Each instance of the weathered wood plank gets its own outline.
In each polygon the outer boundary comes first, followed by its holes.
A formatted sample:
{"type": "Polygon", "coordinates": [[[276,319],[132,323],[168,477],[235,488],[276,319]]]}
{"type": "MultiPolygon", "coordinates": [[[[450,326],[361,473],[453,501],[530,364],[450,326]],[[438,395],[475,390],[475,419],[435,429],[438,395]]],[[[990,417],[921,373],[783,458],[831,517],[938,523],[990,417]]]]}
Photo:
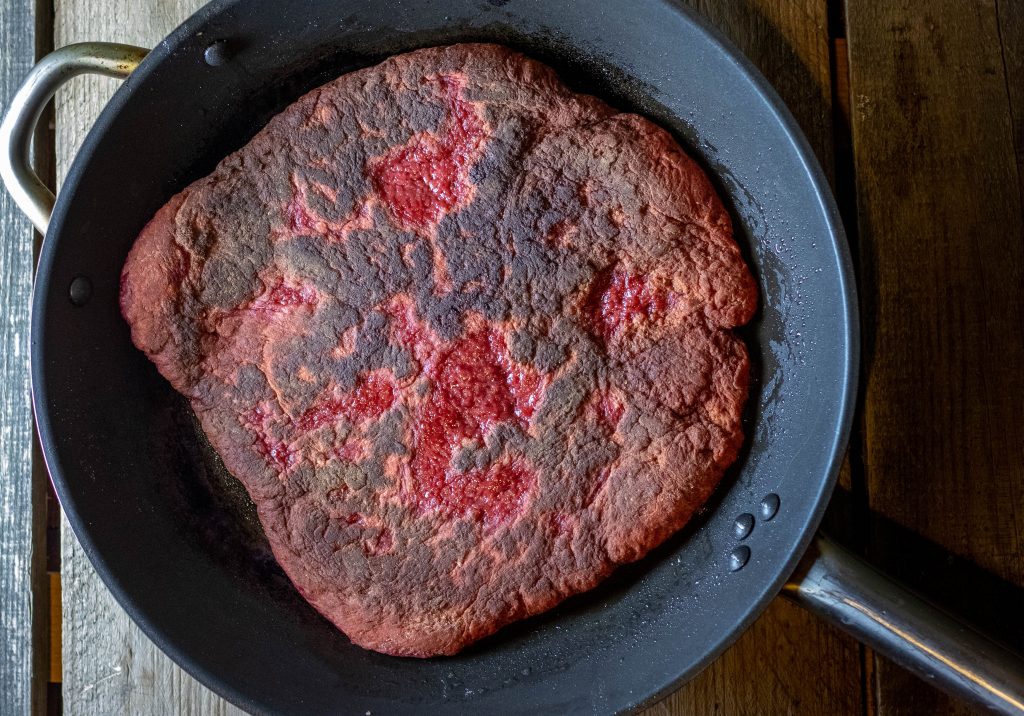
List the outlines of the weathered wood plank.
{"type": "MultiPolygon", "coordinates": [[[[1005,40],[1021,36],[1022,13],[988,1],[938,0],[925,4],[913,1],[848,0],[847,11],[855,161],[858,189],[861,262],[866,328],[865,466],[870,508],[1007,582],[1024,585],[1024,329],[1024,236],[1019,165],[1015,159],[1014,109],[1016,113],[1019,151],[1021,67],[1005,40]]],[[[976,597],[978,579],[964,579],[953,562],[928,561],[908,544],[872,539],[874,558],[902,565],[901,575],[938,599],[976,611],[971,616],[983,622],[1007,611],[976,597]]],[[[880,714],[962,712],[963,707],[881,659],[875,665],[874,697],[880,714]]],[[[1022,639],[1024,627],[1011,609],[999,625],[1003,638],[1022,639]]]]}
{"type": "MultiPolygon", "coordinates": [[[[29,308],[33,269],[34,232],[5,190],[0,187],[0,305],[3,309],[3,320],[0,324],[0,686],[0,714],[19,714],[43,707],[45,688],[45,593],[40,580],[45,576],[44,551],[38,545],[39,532],[34,518],[41,504],[40,484],[34,479],[32,459],[33,429],[29,389],[29,308]]],[[[6,109],[9,100],[35,60],[36,0],[9,0],[0,4],[0,107],[6,109]]]]}
{"type": "MultiPolygon", "coordinates": [[[[814,707],[836,714],[860,711],[860,672],[858,650],[853,642],[786,603],[777,603],[721,661],[672,699],[656,707],[655,713],[709,712],[718,705],[733,713],[774,713],[814,707]]],[[[108,595],[66,528],[63,565],[65,634],[64,643],[65,704],[70,713],[147,712],[154,713],[222,713],[228,707],[184,675],[151,646],[108,595]]],[[[831,168],[831,121],[828,46],[825,0],[793,3],[782,0],[763,0],[739,6],[729,3],[697,2],[698,7],[737,41],[774,82],[803,125],[826,167],[831,168]]],[[[126,0],[57,0],[57,45],[88,39],[117,40],[139,44],[153,43],[201,3],[184,0],[150,0],[144,4],[126,0]]],[[[74,151],[115,84],[94,79],[78,82],[60,97],[58,116],[58,156],[61,172],[66,171],[74,151]]]]}
{"type": "Polygon", "coordinates": [[[1024,206],[1024,4],[1018,0],[1001,0],[996,3],[997,11],[998,33],[1011,118],[1013,126],[1014,150],[1016,161],[1019,188],[1021,192],[1021,202],[1024,206]]]}
{"type": "MultiPolygon", "coordinates": [[[[180,670],[143,635],[116,603],[97,576],[65,521],[62,532],[63,642],[63,700],[66,714],[226,714],[239,712],[180,670]]],[[[90,40],[117,41],[146,46],[154,45],[203,3],[197,0],[55,0],[55,46],[90,40]]],[[[112,79],[90,78],[76,80],[57,96],[57,155],[59,176],[64,177],[79,145],[117,84],[112,79]]]]}

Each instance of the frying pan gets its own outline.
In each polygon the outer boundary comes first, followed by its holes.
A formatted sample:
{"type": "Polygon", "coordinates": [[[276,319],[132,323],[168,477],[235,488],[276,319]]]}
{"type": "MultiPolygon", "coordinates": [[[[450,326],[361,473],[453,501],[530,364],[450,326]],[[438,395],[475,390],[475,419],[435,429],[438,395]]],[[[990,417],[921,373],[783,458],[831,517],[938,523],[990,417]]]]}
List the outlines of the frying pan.
{"type": "Polygon", "coordinates": [[[199,11],[151,52],[120,45],[87,44],[60,49],[37,65],[13,102],[2,128],[4,179],[20,205],[44,234],[33,300],[31,355],[34,406],[46,463],[68,519],[97,570],[121,604],[159,646],[197,678],[239,706],[254,712],[353,713],[599,713],[628,711],[657,700],[708,665],[751,623],[791,577],[785,592],[931,680],[980,704],[1008,712],[1024,707],[1024,669],[1015,657],[922,602],[815,534],[845,450],[855,397],[858,354],[856,301],[849,252],[825,180],[792,116],[750,63],[692,12],[669,0],[550,2],[535,0],[308,0],[217,0],[199,11]],[[744,332],[754,360],[746,449],[704,513],[654,554],[552,612],[505,629],[454,658],[424,660],[394,658],[356,648],[300,598],[270,558],[246,500],[205,442],[186,405],[133,345],[117,305],[119,271],[139,229],[169,197],[245,142],[274,114],[303,92],[342,73],[408,49],[470,40],[503,42],[555,67],[571,86],[651,118],[670,130],[706,168],[732,211],[738,239],[761,285],[761,314],[744,332]],[[127,78],[88,135],[56,202],[31,171],[27,157],[32,127],[58,84],[83,71],[127,78]]]}

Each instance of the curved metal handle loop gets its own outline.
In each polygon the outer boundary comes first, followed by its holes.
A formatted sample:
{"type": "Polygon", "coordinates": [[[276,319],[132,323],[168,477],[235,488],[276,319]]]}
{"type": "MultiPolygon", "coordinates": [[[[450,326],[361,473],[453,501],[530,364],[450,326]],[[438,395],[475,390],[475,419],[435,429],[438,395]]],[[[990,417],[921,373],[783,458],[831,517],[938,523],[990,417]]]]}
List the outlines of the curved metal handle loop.
{"type": "Polygon", "coordinates": [[[44,107],[60,86],[77,75],[91,73],[122,79],[127,78],[139,65],[150,50],[129,45],[95,42],[68,45],[49,54],[34,66],[14,96],[0,125],[0,176],[17,205],[27,216],[40,233],[45,235],[56,198],[43,183],[32,168],[30,150],[33,133],[44,107]]]}
{"type": "Polygon", "coordinates": [[[915,595],[849,552],[819,535],[809,549],[796,573],[782,593],[940,688],[996,713],[1024,715],[1024,660],[915,595]]]}

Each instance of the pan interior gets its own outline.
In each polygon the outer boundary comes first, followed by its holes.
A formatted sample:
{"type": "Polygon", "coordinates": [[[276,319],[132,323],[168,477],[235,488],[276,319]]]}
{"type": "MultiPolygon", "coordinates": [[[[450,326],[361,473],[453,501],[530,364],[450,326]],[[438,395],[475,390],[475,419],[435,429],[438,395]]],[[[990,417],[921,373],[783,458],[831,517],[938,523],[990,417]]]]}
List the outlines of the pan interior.
{"type": "Polygon", "coordinates": [[[855,351],[852,291],[845,245],[819,169],[789,115],[752,69],[681,7],[662,0],[558,3],[512,0],[393,3],[376,0],[342,0],[281,4],[268,0],[231,0],[209,4],[163,43],[116,95],[83,146],[65,185],[42,253],[33,316],[34,396],[47,463],[74,529],[115,596],[158,644],[209,686],[251,711],[414,713],[443,704],[453,712],[561,713],[622,711],[655,697],[709,663],[760,611],[782,583],[816,525],[834,480],[848,425],[855,351]],[[643,562],[623,568],[598,589],[570,600],[551,612],[508,628],[455,657],[422,661],[387,657],[353,646],[297,595],[270,556],[250,503],[209,447],[188,408],[133,346],[117,308],[119,271],[139,229],[169,197],[248,140],[270,117],[309,88],[403,50],[469,40],[499,41],[553,65],[572,88],[598,95],[623,110],[638,111],[670,129],[713,178],[733,215],[738,240],[759,279],[762,305],[758,318],[743,332],[755,360],[746,449],[702,516],[643,562]],[[729,570],[735,516],[752,512],[769,492],[781,497],[777,517],[759,522],[746,542],[752,559],[736,573],[729,570]],[[93,299],[83,308],[69,303],[69,282],[83,274],[93,282],[93,299]],[[203,51],[213,40],[225,41],[230,60],[217,68],[203,62],[203,51]]]}

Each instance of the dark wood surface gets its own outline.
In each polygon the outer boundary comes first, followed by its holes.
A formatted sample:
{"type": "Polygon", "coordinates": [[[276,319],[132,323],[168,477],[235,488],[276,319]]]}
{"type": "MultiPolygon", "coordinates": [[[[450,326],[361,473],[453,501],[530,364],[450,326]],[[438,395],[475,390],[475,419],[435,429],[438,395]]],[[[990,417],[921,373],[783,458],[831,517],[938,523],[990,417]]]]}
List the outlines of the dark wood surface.
{"type": "MultiPolygon", "coordinates": [[[[41,539],[42,520],[36,518],[44,498],[40,482],[33,480],[33,434],[27,358],[29,342],[29,303],[33,268],[34,232],[6,192],[0,190],[0,377],[0,714],[26,713],[42,706],[44,698],[46,645],[45,626],[47,601],[43,581],[45,564],[42,560],[45,549],[41,539]]],[[[34,0],[6,0],[0,4],[0,106],[4,107],[35,59],[36,6],[34,0]]]]}
{"type": "MultiPolygon", "coordinates": [[[[688,0],[738,45],[772,82],[803,128],[835,188],[855,253],[865,330],[862,396],[850,457],[827,523],[842,540],[937,600],[1018,647],[1024,645],[1024,349],[1024,6],[1020,0],[871,0],[688,0]]],[[[787,602],[777,599],[748,632],[702,675],[650,710],[650,714],[946,714],[967,709],[787,602]]],[[[0,389],[0,508],[15,494],[15,512],[0,510],[0,639],[0,714],[27,711],[40,673],[40,620],[31,618],[46,606],[46,593],[31,594],[30,572],[8,566],[38,562],[40,527],[26,521],[31,514],[26,356],[31,234],[24,223],[14,224],[10,204],[1,202],[0,297],[10,317],[4,325],[0,389]]],[[[68,713],[225,713],[233,710],[179,670],[142,636],[112,600],[66,528],[63,533],[63,702],[68,713]]],[[[91,38],[151,45],[201,4],[199,0],[40,0],[38,15],[56,14],[56,45],[91,38]]],[[[55,153],[63,169],[114,86],[109,81],[81,80],[59,97],[55,153]]],[[[2,93],[27,66],[33,49],[7,28],[33,21],[28,0],[8,0],[0,10],[2,93]]]]}
{"type": "MultiPolygon", "coordinates": [[[[863,413],[863,471],[871,513],[913,531],[918,543],[870,534],[869,552],[923,591],[965,611],[1020,647],[1024,641],[1020,614],[1024,593],[1010,585],[1024,586],[1024,223],[1021,194],[1021,66],[1022,14],[1020,2],[937,2],[849,0],[847,12],[862,300],[865,327],[864,358],[867,379],[863,413]],[[970,565],[934,559],[937,546],[970,565]]],[[[964,709],[884,660],[877,660],[870,685],[879,713],[955,713],[964,709]]]]}

